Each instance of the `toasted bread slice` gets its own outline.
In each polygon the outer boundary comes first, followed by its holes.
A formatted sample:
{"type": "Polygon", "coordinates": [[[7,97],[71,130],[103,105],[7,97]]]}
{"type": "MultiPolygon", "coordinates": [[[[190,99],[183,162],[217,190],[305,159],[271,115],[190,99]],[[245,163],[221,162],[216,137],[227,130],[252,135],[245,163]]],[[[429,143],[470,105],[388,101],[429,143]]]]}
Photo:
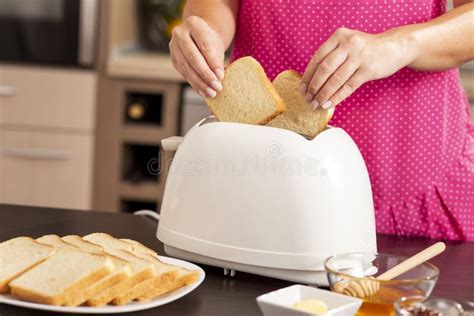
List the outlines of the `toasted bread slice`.
{"type": "Polygon", "coordinates": [[[11,294],[16,297],[29,301],[53,305],[62,305],[67,301],[71,300],[89,286],[111,273],[113,269],[113,265],[110,259],[105,256],[69,250],[61,250],[47,260],[26,272],[17,278],[10,282],[11,294]]]}
{"type": "MultiPolygon", "coordinates": [[[[85,289],[71,300],[64,303],[67,306],[76,306],[84,304],[88,300],[98,295],[103,291],[124,281],[132,275],[129,263],[128,262],[112,255],[107,255],[112,260],[114,267],[113,271],[107,276],[95,283],[85,289]]],[[[73,246],[80,251],[91,253],[106,255],[102,248],[99,246],[86,241],[79,236],[72,235],[62,237],[61,240],[65,244],[73,246]]],[[[122,290],[126,290],[125,285],[123,285],[122,290]]]]}
{"type": "Polygon", "coordinates": [[[215,98],[206,97],[206,102],[209,108],[219,121],[264,125],[278,115],[285,111],[285,105],[268,78],[260,64],[253,58],[248,56],[239,59],[230,64],[225,71],[225,77],[222,82],[223,88],[215,98]]]}
{"type": "Polygon", "coordinates": [[[286,106],[286,111],[269,122],[267,126],[275,127],[290,130],[303,135],[313,138],[318,134],[325,129],[334,112],[334,108],[328,109],[323,109],[319,107],[315,110],[311,109],[310,105],[300,91],[301,79],[301,75],[297,72],[292,70],[288,70],[281,73],[274,79],[273,84],[278,93],[284,101],[286,106]]]}
{"type": "Polygon", "coordinates": [[[54,248],[50,246],[40,244],[28,237],[17,237],[4,242],[0,243],[0,293],[7,292],[8,290],[8,283],[12,280],[28,270],[44,261],[54,254],[54,248]]]}
{"type": "Polygon", "coordinates": [[[107,234],[101,233],[96,233],[82,237],[87,241],[93,243],[102,247],[106,253],[113,255],[128,262],[130,265],[132,275],[124,281],[103,291],[96,296],[86,301],[86,304],[90,306],[101,306],[106,304],[117,298],[140,283],[157,276],[153,262],[137,257],[127,250],[133,250],[132,245],[119,240],[107,234]]]}

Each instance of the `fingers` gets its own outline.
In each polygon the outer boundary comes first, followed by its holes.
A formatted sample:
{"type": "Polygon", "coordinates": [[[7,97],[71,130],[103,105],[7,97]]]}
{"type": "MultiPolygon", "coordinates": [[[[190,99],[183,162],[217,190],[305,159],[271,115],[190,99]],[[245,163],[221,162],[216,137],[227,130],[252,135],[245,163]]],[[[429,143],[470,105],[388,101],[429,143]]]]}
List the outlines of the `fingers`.
{"type": "Polygon", "coordinates": [[[321,61],[329,55],[337,46],[337,41],[335,36],[331,36],[324,44],[322,44],[313,56],[310,61],[302,77],[301,92],[305,94],[307,93],[309,83],[314,76],[314,74],[319,65],[321,61]]]}
{"type": "Polygon", "coordinates": [[[323,108],[328,108],[333,107],[337,105],[348,97],[357,89],[364,83],[367,82],[366,77],[362,71],[358,70],[350,79],[343,84],[335,94],[330,97],[328,102],[326,102],[326,107],[323,106],[323,108]]]}
{"type": "Polygon", "coordinates": [[[173,53],[172,56],[172,61],[174,66],[181,75],[188,81],[192,88],[196,91],[203,97],[209,96],[210,97],[215,97],[217,93],[214,89],[210,88],[206,82],[201,78],[189,64],[183,53],[180,48],[175,46],[176,44],[170,44],[170,49],[172,48],[173,53]]]}
{"type": "Polygon", "coordinates": [[[211,97],[215,97],[222,88],[221,80],[224,78],[224,43],[221,36],[201,18],[196,16],[191,16],[186,19],[184,23],[173,29],[172,37],[169,46],[173,64],[180,73],[190,84],[193,88],[201,94],[211,97]]]}
{"type": "Polygon", "coordinates": [[[332,52],[323,60],[319,64],[309,84],[306,97],[308,102],[312,102],[311,105],[314,109],[319,105],[317,100],[314,99],[314,96],[319,93],[320,89],[326,82],[333,73],[344,63],[348,56],[346,50],[340,47],[332,52]]]}
{"type": "Polygon", "coordinates": [[[206,60],[190,36],[186,40],[178,42],[179,47],[184,57],[195,73],[197,73],[202,80],[215,91],[222,91],[222,86],[215,73],[209,66],[206,60]]]}
{"type": "Polygon", "coordinates": [[[333,105],[330,99],[354,74],[358,70],[359,65],[354,59],[348,58],[329,78],[324,84],[314,98],[315,102],[312,101],[313,109],[317,109],[317,105],[322,105],[323,108],[328,108],[333,105]]]}
{"type": "Polygon", "coordinates": [[[201,52],[210,68],[214,73],[216,77],[220,80],[224,80],[224,48],[219,46],[215,43],[213,44],[206,35],[206,30],[199,31],[199,29],[191,30],[191,36],[196,44],[200,52],[201,52]]]}

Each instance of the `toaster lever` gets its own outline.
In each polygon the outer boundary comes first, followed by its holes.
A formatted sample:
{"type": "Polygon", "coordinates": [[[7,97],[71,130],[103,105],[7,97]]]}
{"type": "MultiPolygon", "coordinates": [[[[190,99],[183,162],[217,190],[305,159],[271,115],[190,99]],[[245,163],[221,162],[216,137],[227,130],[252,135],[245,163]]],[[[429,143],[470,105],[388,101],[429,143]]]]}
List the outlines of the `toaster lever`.
{"type": "Polygon", "coordinates": [[[163,149],[166,151],[176,151],[182,142],[184,138],[185,137],[175,136],[171,136],[173,137],[166,138],[161,140],[161,144],[163,149]]]}

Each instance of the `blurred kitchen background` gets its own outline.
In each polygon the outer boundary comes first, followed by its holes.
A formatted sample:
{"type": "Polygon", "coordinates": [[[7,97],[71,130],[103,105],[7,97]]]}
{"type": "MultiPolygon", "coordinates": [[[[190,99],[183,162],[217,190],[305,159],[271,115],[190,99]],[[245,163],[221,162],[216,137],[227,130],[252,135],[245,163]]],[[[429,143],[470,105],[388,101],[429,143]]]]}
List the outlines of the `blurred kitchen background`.
{"type": "MultiPolygon", "coordinates": [[[[145,208],[158,210],[163,192],[170,157],[160,151],[160,139],[176,135],[182,135],[197,121],[208,114],[204,101],[186,85],[181,77],[172,67],[167,47],[172,28],[178,24],[184,1],[178,0],[0,0],[0,203],[130,212],[145,208]]],[[[471,63],[461,69],[463,83],[472,104],[474,104],[474,67],[471,63]]]]}

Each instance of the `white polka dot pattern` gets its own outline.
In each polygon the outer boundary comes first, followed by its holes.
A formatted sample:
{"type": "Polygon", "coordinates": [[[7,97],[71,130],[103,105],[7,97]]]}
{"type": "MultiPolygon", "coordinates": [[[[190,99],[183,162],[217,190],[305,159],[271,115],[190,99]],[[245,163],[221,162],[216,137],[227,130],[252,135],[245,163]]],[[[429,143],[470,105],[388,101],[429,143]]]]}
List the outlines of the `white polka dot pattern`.
{"type": "MultiPolygon", "coordinates": [[[[440,72],[421,72],[403,68],[391,77],[367,83],[337,107],[331,124],[345,129],[358,145],[367,165],[372,184],[378,233],[424,236],[434,238],[460,240],[474,240],[474,126],[469,120],[469,108],[465,94],[461,87],[457,69],[440,72]]],[[[338,0],[241,0],[237,32],[232,55],[233,59],[247,55],[251,55],[261,62],[271,80],[280,72],[287,69],[295,69],[302,73],[315,50],[340,26],[371,33],[378,33],[397,26],[427,21],[443,13],[446,4],[439,0],[338,0]]]]}

